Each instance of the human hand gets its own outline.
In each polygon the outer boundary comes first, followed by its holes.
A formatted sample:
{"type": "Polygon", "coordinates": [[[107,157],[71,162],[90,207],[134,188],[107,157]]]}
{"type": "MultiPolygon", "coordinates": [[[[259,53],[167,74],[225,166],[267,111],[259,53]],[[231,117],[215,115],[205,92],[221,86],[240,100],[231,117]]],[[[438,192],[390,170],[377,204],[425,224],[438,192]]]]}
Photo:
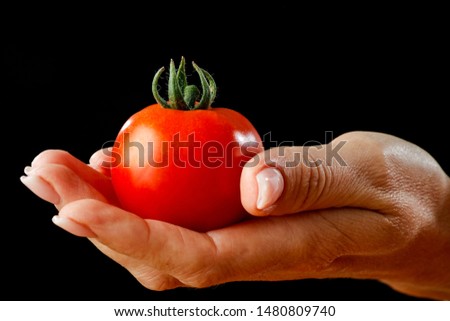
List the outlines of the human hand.
{"type": "Polygon", "coordinates": [[[404,293],[415,296],[450,300],[450,201],[449,178],[436,161],[424,150],[397,137],[375,132],[349,132],[335,139],[331,144],[307,147],[276,148],[266,151],[266,155],[259,160],[258,165],[246,168],[243,172],[241,182],[242,202],[247,211],[256,216],[298,216],[298,235],[294,241],[307,244],[299,244],[299,259],[308,259],[306,269],[293,262],[294,267],[299,266],[300,277],[343,277],[379,280],[404,293]]]}
{"type": "Polygon", "coordinates": [[[163,222],[142,219],[117,207],[107,168],[98,167],[106,156],[101,152],[94,154],[89,167],[64,151],[45,151],[34,160],[23,182],[40,197],[55,204],[60,214],[54,218],[55,224],[76,235],[87,237],[104,253],[126,268],[146,287],[156,290],[163,290],[182,286],[205,287],[226,282],[244,280],[284,280],[308,278],[333,278],[344,277],[380,280],[407,294],[440,299],[450,298],[450,249],[449,184],[447,176],[438,165],[425,151],[396,137],[375,133],[354,132],[343,135],[335,139],[330,146],[346,141],[339,151],[340,163],[326,164],[327,156],[325,146],[309,147],[309,161],[323,161],[321,166],[308,166],[304,162],[288,168],[286,161],[298,155],[305,155],[306,146],[284,148],[284,156],[280,156],[281,148],[275,148],[254,159],[242,170],[241,189],[243,206],[256,218],[229,227],[204,233],[199,233],[163,222]],[[278,183],[281,189],[277,190],[271,181],[278,183]],[[267,174],[274,179],[265,180],[267,174]]]}

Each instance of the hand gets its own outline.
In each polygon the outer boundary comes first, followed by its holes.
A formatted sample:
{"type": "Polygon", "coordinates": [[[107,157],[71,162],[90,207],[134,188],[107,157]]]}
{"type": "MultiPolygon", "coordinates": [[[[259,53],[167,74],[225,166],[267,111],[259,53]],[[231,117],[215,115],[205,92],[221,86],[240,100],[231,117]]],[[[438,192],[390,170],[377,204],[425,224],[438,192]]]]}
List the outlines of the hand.
{"type": "Polygon", "coordinates": [[[351,132],[338,137],[328,145],[305,147],[286,147],[274,148],[248,162],[241,176],[241,193],[243,205],[255,218],[229,227],[204,233],[199,233],[159,221],[143,219],[118,207],[106,168],[99,166],[106,156],[103,150],[93,155],[89,166],[63,151],[49,150],[38,155],[22,180],[34,193],[55,205],[60,212],[53,220],[55,224],[76,235],[89,238],[99,250],[126,268],[148,289],[163,290],[182,286],[195,287],[206,287],[226,282],[244,280],[286,280],[308,278],[345,278],[377,279],[406,294],[437,299],[450,299],[450,204],[449,179],[432,157],[415,145],[389,135],[366,132],[351,132]],[[308,162],[301,158],[307,155],[308,162]]]}

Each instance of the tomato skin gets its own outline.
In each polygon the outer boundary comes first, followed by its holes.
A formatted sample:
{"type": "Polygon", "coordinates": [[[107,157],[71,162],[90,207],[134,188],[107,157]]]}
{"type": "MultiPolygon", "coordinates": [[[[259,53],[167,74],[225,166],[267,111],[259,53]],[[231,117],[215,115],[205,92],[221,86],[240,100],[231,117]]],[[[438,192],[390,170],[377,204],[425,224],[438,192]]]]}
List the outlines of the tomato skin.
{"type": "Polygon", "coordinates": [[[241,114],[233,110],[225,108],[212,108],[186,111],[164,108],[154,103],[131,116],[119,132],[112,151],[114,162],[111,168],[112,182],[120,203],[123,208],[144,218],[160,220],[202,232],[223,227],[240,221],[247,215],[241,204],[240,197],[240,176],[244,163],[263,149],[261,138],[251,123],[241,114]]]}

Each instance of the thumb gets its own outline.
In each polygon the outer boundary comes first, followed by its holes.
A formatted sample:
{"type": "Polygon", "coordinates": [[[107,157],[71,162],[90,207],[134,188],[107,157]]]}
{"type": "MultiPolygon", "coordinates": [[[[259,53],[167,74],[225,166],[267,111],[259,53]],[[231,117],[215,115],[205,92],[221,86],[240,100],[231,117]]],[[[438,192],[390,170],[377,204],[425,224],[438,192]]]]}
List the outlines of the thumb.
{"type": "Polygon", "coordinates": [[[249,161],[243,169],[241,176],[241,198],[244,208],[250,213],[257,216],[289,214],[309,210],[346,206],[380,210],[388,206],[389,196],[382,192],[387,183],[387,172],[384,159],[383,149],[390,136],[385,134],[366,132],[351,132],[338,137],[328,144],[312,146],[284,146],[273,148],[259,154],[249,161]]]}

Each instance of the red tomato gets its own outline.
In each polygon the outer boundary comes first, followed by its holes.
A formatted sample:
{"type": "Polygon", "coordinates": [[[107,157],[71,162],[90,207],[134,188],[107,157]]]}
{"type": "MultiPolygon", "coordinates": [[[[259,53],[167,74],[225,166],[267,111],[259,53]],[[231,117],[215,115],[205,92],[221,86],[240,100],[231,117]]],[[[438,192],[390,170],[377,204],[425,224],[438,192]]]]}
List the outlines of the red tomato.
{"type": "MultiPolygon", "coordinates": [[[[196,108],[202,101],[202,97],[184,105],[185,110],[178,110],[155,94],[160,104],[151,105],[136,113],[128,119],[118,134],[112,153],[114,161],[111,171],[113,185],[122,207],[144,218],[164,221],[198,231],[206,231],[227,226],[243,219],[247,215],[240,202],[240,177],[243,165],[257,153],[263,150],[261,139],[253,125],[240,113],[226,108],[212,108],[209,100],[203,109],[196,108]]],[[[209,90],[212,98],[215,93],[215,84],[207,73],[202,82],[203,90],[209,90]],[[209,82],[203,82],[207,78],[209,82]]],[[[184,59],[178,72],[184,72],[184,59]]],[[[154,87],[158,80],[161,69],[154,81],[154,87]]],[[[199,74],[207,71],[197,68],[199,74]]],[[[175,72],[172,61],[171,74],[175,72]]],[[[193,98],[184,97],[185,102],[193,98]]],[[[169,79],[169,98],[171,98],[169,79]]]]}

